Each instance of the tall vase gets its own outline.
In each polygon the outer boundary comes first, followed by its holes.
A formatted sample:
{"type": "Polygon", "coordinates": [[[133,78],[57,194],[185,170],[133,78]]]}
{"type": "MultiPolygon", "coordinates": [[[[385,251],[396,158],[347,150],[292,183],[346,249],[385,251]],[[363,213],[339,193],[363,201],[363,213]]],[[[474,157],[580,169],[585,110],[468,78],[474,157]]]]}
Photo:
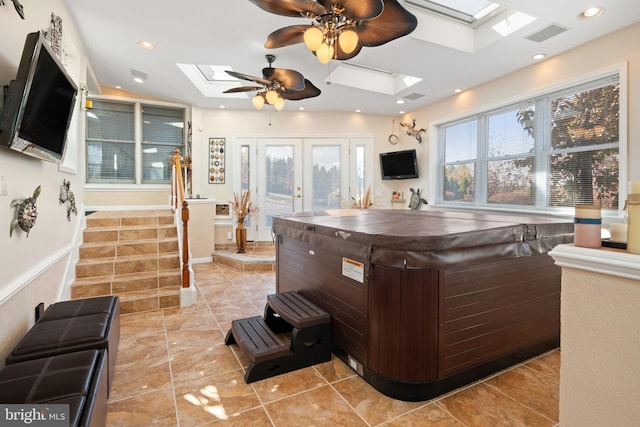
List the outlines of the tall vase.
{"type": "Polygon", "coordinates": [[[246,244],[247,240],[247,231],[244,224],[246,218],[242,217],[243,218],[238,218],[238,225],[236,229],[236,235],[237,253],[245,253],[246,244]]]}

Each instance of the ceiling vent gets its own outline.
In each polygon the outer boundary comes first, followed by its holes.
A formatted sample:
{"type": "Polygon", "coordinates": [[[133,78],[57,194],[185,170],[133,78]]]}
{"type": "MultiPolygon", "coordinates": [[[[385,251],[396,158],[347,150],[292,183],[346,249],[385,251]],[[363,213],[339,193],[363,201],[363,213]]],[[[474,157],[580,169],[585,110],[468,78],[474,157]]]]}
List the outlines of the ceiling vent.
{"type": "Polygon", "coordinates": [[[525,38],[526,39],[540,43],[560,34],[568,30],[568,28],[561,26],[557,24],[552,24],[547,27],[525,38]]]}
{"type": "Polygon", "coordinates": [[[423,97],[425,95],[423,94],[417,93],[413,93],[403,97],[405,99],[413,101],[423,97]]]}

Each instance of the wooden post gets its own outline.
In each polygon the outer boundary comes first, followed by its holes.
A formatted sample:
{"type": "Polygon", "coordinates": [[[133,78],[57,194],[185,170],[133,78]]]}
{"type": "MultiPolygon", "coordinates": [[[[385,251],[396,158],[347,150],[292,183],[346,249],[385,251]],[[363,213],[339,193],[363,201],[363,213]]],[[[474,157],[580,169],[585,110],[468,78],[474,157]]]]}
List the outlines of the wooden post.
{"type": "Polygon", "coordinates": [[[183,257],[182,274],[182,287],[187,289],[190,285],[189,258],[189,247],[188,243],[189,241],[188,232],[189,210],[187,201],[182,201],[182,210],[181,215],[183,226],[183,236],[182,253],[183,257]]]}

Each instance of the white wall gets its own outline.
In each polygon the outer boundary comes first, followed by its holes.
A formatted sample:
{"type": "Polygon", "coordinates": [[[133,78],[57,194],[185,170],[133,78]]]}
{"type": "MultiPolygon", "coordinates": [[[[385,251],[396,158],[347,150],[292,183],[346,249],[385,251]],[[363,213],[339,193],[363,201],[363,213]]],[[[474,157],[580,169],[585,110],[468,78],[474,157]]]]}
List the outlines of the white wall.
{"type": "MultiPolygon", "coordinates": [[[[59,204],[58,200],[63,179],[71,181],[71,190],[75,192],[78,209],[83,204],[83,168],[81,162],[76,161],[64,168],[0,147],[0,176],[4,177],[7,195],[0,195],[0,264],[2,275],[0,290],[0,364],[4,364],[5,356],[15,344],[17,338],[34,322],[34,308],[40,302],[50,304],[65,296],[65,283],[69,278],[69,262],[73,255],[74,241],[79,226],[80,218],[72,215],[71,221],[67,221],[65,207],[59,204]],[[37,200],[38,215],[36,224],[28,236],[20,230],[14,231],[13,237],[9,238],[9,225],[15,217],[16,210],[9,207],[12,200],[31,196],[38,184],[43,189],[37,200]]],[[[73,24],[61,0],[35,0],[24,3],[26,19],[21,20],[10,2],[0,8],[0,84],[5,85],[15,77],[26,35],[31,32],[49,29],[52,12],[63,19],[63,45],[69,46],[69,56],[65,61],[72,69],[69,73],[82,80],[83,49],[75,34],[73,24]]],[[[80,118],[76,122],[77,128],[69,130],[75,141],[75,152],[71,153],[77,160],[80,156],[80,136],[82,132],[84,119],[80,118]]]]}
{"type": "Polygon", "coordinates": [[[374,182],[371,188],[372,193],[382,195],[374,201],[377,208],[391,208],[390,202],[393,190],[408,193],[410,187],[423,187],[428,173],[427,143],[420,144],[414,137],[409,137],[399,125],[397,117],[355,113],[312,113],[303,111],[293,112],[277,112],[265,106],[262,110],[248,111],[218,110],[205,110],[193,109],[193,193],[223,201],[232,197],[234,172],[229,167],[232,163],[230,158],[226,158],[226,169],[225,184],[208,184],[207,174],[208,162],[208,141],[210,137],[226,137],[227,156],[232,155],[234,139],[238,137],[326,137],[330,136],[347,137],[361,136],[372,137],[375,151],[372,161],[375,169],[373,173],[374,182]],[[416,148],[421,168],[420,173],[421,178],[398,181],[381,181],[380,174],[378,153],[401,150],[416,148]],[[395,120],[394,133],[399,133],[400,141],[396,146],[388,143],[388,137],[392,130],[392,120],[395,120]]]}
{"type": "MultiPolygon", "coordinates": [[[[596,74],[600,71],[626,62],[628,73],[628,126],[625,140],[621,140],[621,145],[627,144],[628,156],[626,167],[628,174],[622,181],[636,181],[640,179],[640,121],[636,119],[640,116],[640,51],[637,47],[637,40],[640,40],[640,24],[636,24],[556,56],[483,85],[470,89],[414,112],[419,124],[428,125],[432,132],[435,125],[454,118],[458,118],[527,98],[529,94],[538,93],[574,81],[579,78],[596,74]]],[[[428,183],[429,189],[429,200],[432,200],[435,189],[435,177],[430,174],[428,183]]],[[[437,142],[437,136],[431,132],[430,139],[432,146],[437,142]]],[[[436,159],[432,157],[432,166],[436,159]]],[[[624,102],[623,94],[620,103],[624,102]]]]}

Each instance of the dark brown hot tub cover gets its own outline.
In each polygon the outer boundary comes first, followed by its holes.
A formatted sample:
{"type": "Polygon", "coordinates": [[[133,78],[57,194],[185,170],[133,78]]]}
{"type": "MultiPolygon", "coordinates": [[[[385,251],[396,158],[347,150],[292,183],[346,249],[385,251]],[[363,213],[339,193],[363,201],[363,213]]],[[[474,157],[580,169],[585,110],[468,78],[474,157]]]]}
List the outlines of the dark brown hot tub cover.
{"type": "Polygon", "coordinates": [[[476,213],[437,210],[349,209],[296,214],[274,217],[273,221],[275,234],[308,243],[312,246],[332,250],[338,248],[346,256],[372,264],[397,268],[418,269],[431,269],[501,258],[514,258],[544,254],[557,245],[573,242],[573,222],[565,219],[561,220],[546,217],[476,213]]]}

